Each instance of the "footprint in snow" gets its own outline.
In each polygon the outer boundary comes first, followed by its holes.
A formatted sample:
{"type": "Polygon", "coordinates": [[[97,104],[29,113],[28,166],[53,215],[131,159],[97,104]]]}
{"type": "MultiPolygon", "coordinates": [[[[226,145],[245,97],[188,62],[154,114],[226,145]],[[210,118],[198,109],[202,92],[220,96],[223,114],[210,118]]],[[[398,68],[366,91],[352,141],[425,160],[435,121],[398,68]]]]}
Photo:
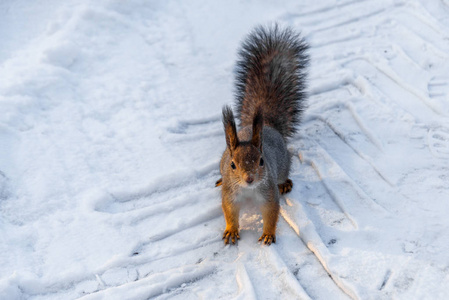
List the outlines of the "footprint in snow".
{"type": "Polygon", "coordinates": [[[442,158],[446,158],[449,157],[449,128],[441,127],[437,127],[439,128],[431,129],[428,133],[428,146],[432,154],[436,157],[442,158]]]}

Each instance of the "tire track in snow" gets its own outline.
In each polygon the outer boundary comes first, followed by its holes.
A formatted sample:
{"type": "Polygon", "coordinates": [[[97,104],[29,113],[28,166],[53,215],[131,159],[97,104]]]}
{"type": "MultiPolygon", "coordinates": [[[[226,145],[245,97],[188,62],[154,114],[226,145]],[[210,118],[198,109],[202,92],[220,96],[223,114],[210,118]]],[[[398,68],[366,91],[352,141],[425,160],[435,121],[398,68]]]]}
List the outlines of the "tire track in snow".
{"type": "MultiPolygon", "coordinates": [[[[326,125],[330,130],[358,156],[368,164],[382,180],[389,185],[392,186],[394,185],[375,165],[364,153],[359,150],[348,140],[344,134],[337,129],[337,127],[332,124],[329,120],[324,118],[321,116],[315,115],[317,116],[311,116],[314,118],[310,121],[313,121],[313,119],[318,120],[326,125]]],[[[373,136],[368,130],[361,126],[362,131],[369,140],[379,149],[381,148],[380,142],[375,138],[373,136]]],[[[354,112],[350,110],[352,115],[354,116],[354,112]]],[[[360,124],[357,117],[356,122],[360,124]]]]}
{"type": "Polygon", "coordinates": [[[235,266],[235,277],[239,287],[239,294],[237,298],[242,297],[242,294],[253,295],[256,299],[265,298],[269,299],[275,297],[302,299],[310,299],[310,297],[304,289],[293,273],[288,267],[283,259],[277,252],[278,244],[273,244],[269,247],[257,243],[249,242],[245,240],[241,240],[237,248],[238,254],[235,266]],[[274,276],[277,280],[271,280],[274,276]],[[242,277],[245,279],[242,283],[242,277]]]}
{"type": "MultiPolygon", "coordinates": [[[[180,192],[185,188],[189,188],[191,184],[201,186],[204,178],[209,178],[213,174],[217,172],[217,168],[218,162],[213,162],[192,170],[182,170],[159,177],[148,184],[142,187],[131,190],[110,190],[107,194],[91,200],[87,200],[86,206],[90,209],[100,212],[104,212],[112,214],[120,212],[121,213],[133,210],[131,205],[129,203],[141,201],[146,202],[145,198],[151,197],[157,194],[161,195],[168,192],[180,192]],[[127,206],[131,206],[131,208],[125,207],[127,206]]],[[[165,200],[158,196],[160,203],[165,200]]],[[[152,203],[147,206],[155,204],[156,203],[152,203]]]]}
{"type": "MultiPolygon", "coordinates": [[[[317,115],[316,120],[323,123],[335,136],[357,156],[353,159],[355,163],[344,166],[340,166],[347,176],[357,188],[363,191],[364,196],[374,202],[386,212],[389,210],[376,200],[377,196],[368,191],[365,183],[359,179],[362,177],[371,179],[369,180],[375,182],[383,181],[382,188],[388,190],[391,195],[395,193],[394,189],[395,185],[387,176],[382,173],[369,156],[359,149],[360,148],[369,149],[370,146],[362,141],[351,138],[347,138],[346,135],[339,131],[336,126],[332,124],[329,120],[317,115]]],[[[316,139],[316,142],[322,150],[327,149],[337,152],[336,148],[340,149],[330,137],[323,139],[316,139]]],[[[312,160],[306,162],[310,165],[318,172],[318,171],[312,160]]],[[[351,135],[355,135],[360,132],[351,127],[351,135]]],[[[303,153],[299,153],[299,158],[303,161],[304,157],[303,153]]],[[[345,156],[349,154],[349,152],[345,150],[345,156]]],[[[340,111],[339,116],[344,117],[340,111]]],[[[347,128],[346,131],[350,126],[346,124],[347,128]]],[[[330,155],[329,158],[335,161],[330,155]]],[[[317,150],[312,150],[313,152],[317,150]]]]}
{"type": "MultiPolygon", "coordinates": [[[[288,271],[288,281],[292,281],[296,280],[299,284],[298,289],[304,290],[303,297],[309,297],[313,299],[325,299],[331,296],[334,299],[346,298],[346,294],[340,288],[328,275],[327,271],[323,267],[321,263],[309,249],[302,239],[298,239],[296,232],[292,228],[290,223],[283,217],[279,221],[279,229],[282,233],[282,240],[274,247],[269,249],[271,260],[277,263],[279,269],[288,271]],[[314,286],[315,282],[320,287],[314,286]]],[[[291,206],[291,200],[285,198],[287,206],[291,206]]],[[[282,208],[287,208],[284,204],[282,208]]],[[[282,211],[280,216],[283,216],[282,211]]]]}
{"type": "Polygon", "coordinates": [[[365,3],[369,1],[367,0],[357,0],[353,1],[348,1],[341,3],[340,3],[333,5],[328,5],[324,6],[321,8],[304,12],[302,13],[290,13],[283,16],[283,18],[301,18],[310,16],[323,14],[328,12],[330,11],[339,10],[348,6],[352,6],[352,5],[364,2],[365,3]]]}
{"type": "Polygon", "coordinates": [[[371,16],[379,14],[382,10],[391,9],[391,7],[385,7],[385,3],[380,4],[366,1],[355,1],[341,4],[342,5],[333,5],[325,10],[321,11],[318,13],[305,14],[301,15],[301,25],[304,27],[311,27],[313,32],[323,31],[344,26],[356,22],[365,21],[371,16]],[[368,3],[372,5],[367,6],[368,3]]]}
{"type": "MultiPolygon", "coordinates": [[[[441,114],[441,110],[431,102],[429,100],[419,89],[411,85],[402,78],[400,74],[396,73],[396,66],[389,66],[383,63],[379,65],[378,61],[372,59],[368,56],[365,57],[354,54],[347,57],[347,61],[342,65],[345,67],[349,67],[353,70],[354,74],[362,74],[365,72],[356,66],[350,66],[345,63],[355,59],[365,60],[369,64],[376,68],[376,71],[366,77],[371,81],[365,81],[365,84],[372,85],[372,80],[380,73],[387,77],[391,81],[393,85],[402,89],[408,93],[413,95],[412,98],[419,101],[432,111],[428,115],[429,117],[441,114]]],[[[340,140],[346,144],[362,159],[367,156],[361,152],[357,153],[357,148],[354,148],[344,134],[342,134],[338,127],[337,127],[330,122],[323,116],[315,117],[316,119],[320,119],[323,123],[327,123],[328,128],[333,131],[336,136],[340,138],[340,140]]],[[[347,42],[351,42],[358,36],[358,32],[355,32],[351,35],[346,35],[341,38],[337,35],[333,35],[332,40],[328,45],[334,45],[336,40],[340,46],[345,47],[347,42]]],[[[422,66],[419,62],[413,60],[413,57],[408,56],[399,46],[397,53],[401,59],[401,55],[404,61],[417,67],[422,66]]],[[[440,141],[445,140],[444,135],[434,135],[428,132],[429,144],[433,143],[430,140],[434,138],[439,139],[439,143],[434,143],[445,150],[445,148],[440,141]]],[[[314,250],[314,253],[318,253],[325,268],[332,272],[332,268],[326,268],[326,264],[331,264],[332,259],[323,255],[318,251],[314,250]]],[[[378,287],[379,290],[384,290],[390,278],[391,270],[388,271],[383,280],[378,287]]],[[[383,84],[373,81],[377,84],[373,87],[377,87],[379,90],[388,95],[388,90],[383,89],[383,84]]],[[[339,82],[343,85],[350,84],[352,85],[351,78],[348,78],[351,80],[342,80],[339,82]]],[[[297,230],[298,234],[300,226],[296,223],[296,224],[290,220],[294,230],[297,230]]],[[[417,116],[422,116],[422,110],[417,109],[414,115],[417,116]]],[[[432,47],[428,40],[421,39],[419,34],[414,34],[420,39],[428,44],[432,47]]],[[[372,95],[363,94],[361,99],[368,98],[372,95]]],[[[318,243],[324,249],[324,243],[320,239],[318,243]]],[[[366,160],[365,160],[374,170],[374,164],[366,160]]],[[[307,149],[312,153],[316,151],[315,146],[311,149],[307,149]]],[[[392,181],[383,179],[392,187],[392,181]]],[[[332,87],[335,90],[339,90],[337,89],[342,88],[337,85],[332,87]]],[[[389,95],[389,97],[392,101],[399,100],[389,95]]],[[[315,161],[322,161],[322,157],[314,160],[315,161]]],[[[328,170],[333,168],[324,167],[323,170],[328,170]]],[[[332,156],[328,155],[331,162],[333,160],[332,156]]],[[[384,177],[381,173],[377,171],[379,176],[384,177]]],[[[357,293],[351,295],[358,298],[357,293]]],[[[355,215],[362,215],[364,214],[355,213],[355,215]]],[[[288,218],[288,216],[283,214],[282,216],[288,218]]],[[[285,213],[288,211],[286,210],[280,212],[285,213]]],[[[355,197],[345,197],[345,199],[355,197]]],[[[320,142],[319,137],[316,141],[320,142]]],[[[405,100],[410,97],[404,97],[405,100]]],[[[313,162],[309,161],[311,166],[313,162]]],[[[359,27],[364,25],[358,24],[359,27]]],[[[318,169],[316,173],[320,173],[318,169]]],[[[338,191],[338,188],[333,189],[338,191]]],[[[385,12],[387,16],[389,13],[385,12]]],[[[352,174],[348,174],[350,177],[352,174]]],[[[395,193],[393,190],[393,196],[395,193]]],[[[326,44],[322,44],[321,46],[326,44]]]]}
{"type": "MultiPolygon", "coordinates": [[[[374,66],[380,71],[387,76],[397,84],[398,84],[416,97],[434,112],[441,115],[441,111],[432,103],[428,101],[427,97],[420,92],[416,89],[402,81],[399,76],[396,75],[393,70],[389,70],[385,65],[369,61],[370,58],[362,57],[361,57],[355,59],[364,59],[374,66]]],[[[409,8],[402,8],[402,4],[399,11],[403,12],[406,15],[415,18],[417,17],[412,13],[413,11],[409,8]]],[[[357,37],[358,34],[353,34],[353,38],[349,38],[346,36],[342,38],[342,41],[347,41],[352,40],[357,37]]],[[[417,35],[415,36],[424,41],[430,45],[434,45],[426,40],[423,40],[422,35],[417,35]]],[[[400,17],[392,17],[392,21],[397,19],[400,17]]],[[[390,11],[386,14],[391,15],[395,15],[390,11]]],[[[338,36],[332,35],[336,38],[333,39],[338,39],[338,36]]],[[[418,22],[422,21],[419,18],[417,21],[418,22]]],[[[363,19],[362,23],[366,21],[363,19]]],[[[444,53],[443,50],[439,52],[444,53]]],[[[360,24],[357,25],[360,27],[360,24]]]]}
{"type": "MultiPolygon", "coordinates": [[[[150,257],[145,254],[151,247],[184,232],[191,236],[190,231],[213,220],[217,220],[222,215],[221,208],[204,202],[217,195],[212,185],[211,174],[215,173],[217,163],[212,163],[196,170],[176,173],[162,177],[143,187],[134,190],[115,190],[106,195],[102,195],[91,200],[86,200],[86,208],[90,211],[94,211],[108,215],[107,219],[121,226],[135,226],[156,216],[183,210],[187,207],[201,207],[201,213],[193,215],[190,219],[174,224],[168,224],[168,229],[155,234],[146,241],[138,243],[128,258],[118,258],[109,263],[101,269],[96,271],[96,275],[101,291],[98,295],[109,294],[105,290],[113,289],[126,285],[127,278],[116,279],[121,284],[105,283],[101,277],[110,270],[128,268],[139,269],[146,265],[165,259],[172,259],[176,256],[183,256],[196,250],[216,244],[222,245],[221,237],[204,237],[205,242],[198,245],[185,245],[172,250],[161,256],[153,253],[150,257]],[[201,201],[197,202],[194,194],[189,197],[181,196],[177,197],[176,195],[191,194],[192,190],[201,192],[201,201]],[[167,201],[163,201],[167,194],[174,194],[175,196],[167,201]],[[153,203],[160,197],[160,202],[153,203]],[[211,180],[208,185],[207,180],[211,180]]],[[[79,279],[70,279],[74,287],[66,290],[64,286],[67,279],[63,282],[52,284],[53,288],[48,290],[49,297],[55,291],[56,296],[65,290],[68,293],[89,281],[92,275],[88,275],[79,279]]],[[[202,234],[196,234],[195,239],[202,238],[202,234]]],[[[136,281],[140,281],[142,277],[138,275],[136,281]]],[[[140,275],[146,273],[137,271],[140,275]]]]}
{"type": "Polygon", "coordinates": [[[197,281],[214,273],[216,269],[216,265],[212,264],[206,264],[197,266],[199,265],[184,266],[173,270],[169,270],[165,272],[152,275],[140,280],[109,288],[80,298],[85,300],[94,299],[103,299],[112,297],[117,298],[139,299],[144,298],[149,299],[158,296],[176,288],[180,287],[185,283],[197,281]]]}
{"type": "Polygon", "coordinates": [[[243,263],[240,263],[237,268],[236,276],[236,280],[238,284],[239,289],[239,293],[236,298],[236,299],[240,299],[244,300],[248,299],[250,300],[254,300],[258,299],[255,290],[248,273],[243,263]]]}
{"type": "Polygon", "coordinates": [[[132,255],[140,252],[142,248],[148,245],[159,241],[165,239],[174,235],[182,232],[187,229],[194,227],[222,216],[222,212],[221,207],[214,207],[211,209],[203,212],[190,219],[187,221],[183,221],[178,223],[163,231],[151,236],[147,242],[142,243],[138,246],[132,251],[132,255]]]}
{"type": "Polygon", "coordinates": [[[387,10],[386,8],[382,8],[371,12],[365,13],[363,15],[345,20],[339,22],[328,26],[312,30],[310,34],[307,35],[307,38],[312,38],[314,34],[320,33],[326,31],[330,29],[335,29],[339,27],[343,27],[351,24],[358,23],[359,25],[359,21],[378,16],[385,12],[387,10]]]}
{"type": "Polygon", "coordinates": [[[426,118],[430,119],[436,115],[440,117],[441,113],[438,108],[434,106],[434,104],[429,102],[428,98],[422,93],[405,82],[390,68],[382,64],[374,63],[366,58],[356,58],[344,64],[345,67],[360,69],[364,69],[367,75],[375,79],[374,85],[392,101],[394,101],[403,108],[403,110],[415,117],[425,114],[426,118]],[[407,100],[411,98],[416,100],[423,105],[420,107],[416,107],[413,102],[407,100]],[[396,95],[394,96],[390,94],[393,89],[395,93],[400,92],[401,96],[396,95]],[[396,88],[392,89],[393,85],[395,87],[400,87],[400,91],[396,88]]]}
{"type": "Polygon", "coordinates": [[[307,247],[316,257],[330,277],[339,288],[352,299],[357,299],[356,292],[350,287],[332,270],[329,267],[332,257],[329,251],[318,234],[311,220],[307,218],[305,213],[295,201],[287,200],[288,206],[288,210],[282,206],[280,213],[282,217],[307,247]]]}
{"type": "Polygon", "coordinates": [[[283,259],[279,255],[275,247],[270,247],[268,250],[268,257],[273,265],[274,269],[276,270],[277,278],[283,280],[288,286],[292,292],[292,296],[298,297],[300,299],[311,299],[302,286],[291,271],[287,266],[283,259]]]}
{"type": "Polygon", "coordinates": [[[352,223],[355,229],[359,228],[359,222],[354,218],[359,215],[363,216],[371,210],[383,214],[387,213],[386,209],[376,202],[361,189],[333,159],[322,147],[316,144],[313,147],[301,152],[300,157],[303,163],[306,163],[312,167],[324,185],[331,198],[345,214],[352,223]],[[358,200],[363,200],[359,202],[358,200]]]}
{"type": "MultiPolygon", "coordinates": [[[[221,237],[215,236],[198,237],[203,241],[202,242],[195,244],[187,244],[176,248],[166,248],[162,254],[157,251],[151,251],[147,249],[138,255],[116,257],[91,274],[72,274],[72,277],[63,278],[58,282],[54,282],[50,288],[46,290],[46,293],[39,293],[47,298],[61,299],[61,295],[77,295],[77,298],[83,295],[89,294],[94,295],[96,294],[103,295],[106,290],[127,285],[132,282],[136,282],[155,275],[155,265],[161,265],[165,268],[169,267],[175,270],[182,267],[187,263],[198,263],[206,259],[208,254],[211,258],[215,250],[221,247],[222,243],[221,237]],[[193,253],[201,253],[201,255],[205,255],[203,259],[198,259],[194,257],[189,257],[193,253]],[[67,282],[71,282],[71,286],[67,286],[67,282]]],[[[185,282],[189,282],[189,277],[187,277],[185,282]]],[[[28,296],[38,296],[33,293],[28,296]]]]}

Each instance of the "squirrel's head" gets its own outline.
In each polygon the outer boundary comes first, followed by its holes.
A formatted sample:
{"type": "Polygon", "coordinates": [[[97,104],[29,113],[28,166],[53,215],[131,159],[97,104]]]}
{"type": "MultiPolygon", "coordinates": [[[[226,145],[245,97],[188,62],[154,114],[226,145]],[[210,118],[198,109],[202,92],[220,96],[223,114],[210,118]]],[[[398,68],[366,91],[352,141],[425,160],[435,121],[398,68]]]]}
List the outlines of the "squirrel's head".
{"type": "Polygon", "coordinates": [[[257,109],[253,121],[251,141],[239,141],[236,128],[234,116],[230,107],[227,106],[223,108],[223,122],[225,130],[226,140],[230,155],[230,166],[231,178],[233,179],[234,183],[244,187],[255,187],[263,179],[265,171],[265,164],[262,153],[262,136],[263,120],[261,110],[257,109]]]}

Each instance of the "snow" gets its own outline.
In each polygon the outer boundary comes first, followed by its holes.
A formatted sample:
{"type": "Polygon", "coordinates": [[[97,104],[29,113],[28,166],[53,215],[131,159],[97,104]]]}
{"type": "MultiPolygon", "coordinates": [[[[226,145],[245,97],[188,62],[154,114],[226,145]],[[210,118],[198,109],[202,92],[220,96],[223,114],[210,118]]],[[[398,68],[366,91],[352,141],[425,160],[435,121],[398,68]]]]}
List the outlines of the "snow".
{"type": "Polygon", "coordinates": [[[7,0],[0,2],[0,200],[0,299],[200,299],[446,299],[449,294],[449,201],[449,2],[436,0],[326,1],[188,1],[101,0],[97,1],[41,1],[7,0]],[[237,246],[224,246],[221,238],[225,225],[221,207],[220,190],[213,185],[220,176],[217,168],[225,143],[220,114],[222,105],[233,103],[233,69],[240,41],[256,25],[275,21],[301,31],[310,44],[309,106],[298,134],[290,142],[289,149],[295,158],[292,173],[293,189],[282,201],[276,243],[265,247],[256,242],[263,226],[259,211],[249,208],[241,213],[241,239],[237,246]]]}

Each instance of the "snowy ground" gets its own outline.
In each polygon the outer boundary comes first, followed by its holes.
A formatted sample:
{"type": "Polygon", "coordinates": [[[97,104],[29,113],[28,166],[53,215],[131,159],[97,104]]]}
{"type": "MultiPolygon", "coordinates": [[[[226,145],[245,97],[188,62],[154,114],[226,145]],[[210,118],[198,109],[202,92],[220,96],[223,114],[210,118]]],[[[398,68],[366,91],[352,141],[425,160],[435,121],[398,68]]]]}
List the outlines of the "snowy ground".
{"type": "Polygon", "coordinates": [[[449,0],[313,1],[162,1],[133,0],[59,1],[2,0],[0,8],[0,299],[198,299],[349,299],[448,299],[449,293],[449,0]],[[225,145],[220,115],[222,105],[233,103],[233,68],[239,43],[254,25],[277,21],[302,31],[311,45],[310,103],[300,132],[291,140],[290,149],[294,156],[293,191],[283,200],[276,244],[269,247],[256,243],[261,231],[261,216],[250,210],[241,214],[241,239],[238,245],[224,247],[221,237],[224,227],[219,190],[213,184],[219,178],[218,162],[225,145]]]}

